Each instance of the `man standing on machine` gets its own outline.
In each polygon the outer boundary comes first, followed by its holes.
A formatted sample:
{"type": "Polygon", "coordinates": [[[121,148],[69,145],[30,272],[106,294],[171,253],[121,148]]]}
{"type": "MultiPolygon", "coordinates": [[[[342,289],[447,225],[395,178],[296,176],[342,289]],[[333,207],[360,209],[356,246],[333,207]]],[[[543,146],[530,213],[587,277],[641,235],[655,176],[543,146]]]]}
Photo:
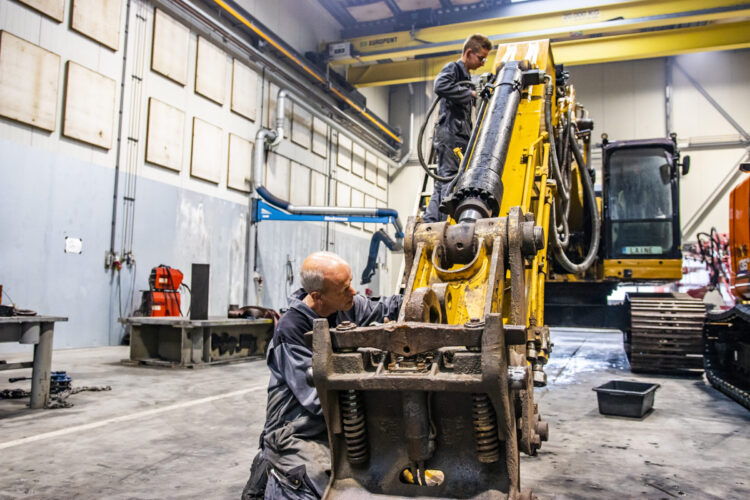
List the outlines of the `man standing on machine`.
{"type": "Polygon", "coordinates": [[[438,175],[446,181],[435,180],[434,190],[423,217],[424,222],[435,222],[447,219],[446,215],[439,212],[439,207],[445,196],[450,180],[458,171],[459,161],[453,150],[459,146],[463,151],[468,143],[472,128],[471,113],[476,93],[470,82],[470,71],[483,66],[492,47],[491,41],[483,34],[472,34],[464,43],[462,56],[459,60],[446,64],[436,78],[434,85],[434,92],[441,100],[438,119],[434,130],[433,143],[437,155],[438,175]]]}

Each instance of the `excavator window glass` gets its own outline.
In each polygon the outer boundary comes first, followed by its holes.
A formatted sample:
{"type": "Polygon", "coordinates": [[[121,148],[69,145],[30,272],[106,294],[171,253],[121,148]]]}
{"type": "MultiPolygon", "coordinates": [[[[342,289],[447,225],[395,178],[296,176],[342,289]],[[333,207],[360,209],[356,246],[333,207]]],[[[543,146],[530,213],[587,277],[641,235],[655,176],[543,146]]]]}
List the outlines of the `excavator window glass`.
{"type": "Polygon", "coordinates": [[[674,217],[673,202],[672,174],[673,170],[671,155],[663,148],[626,148],[612,152],[609,161],[609,179],[607,197],[610,226],[610,249],[612,257],[632,258],[642,256],[657,256],[672,253],[674,246],[673,221],[674,217]]]}

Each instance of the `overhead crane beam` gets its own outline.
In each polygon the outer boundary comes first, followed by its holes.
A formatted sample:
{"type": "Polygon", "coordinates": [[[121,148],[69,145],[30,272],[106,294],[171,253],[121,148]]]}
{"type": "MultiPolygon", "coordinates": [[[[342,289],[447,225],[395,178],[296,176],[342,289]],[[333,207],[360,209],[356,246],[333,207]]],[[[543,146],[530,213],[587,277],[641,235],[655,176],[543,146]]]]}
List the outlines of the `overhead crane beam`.
{"type": "MultiPolygon", "coordinates": [[[[720,23],[690,28],[665,30],[560,42],[552,42],[556,63],[562,63],[568,66],[670,56],[693,52],[737,49],[750,47],[750,21],[729,23],[720,23]]],[[[351,66],[347,75],[349,82],[358,87],[390,85],[433,80],[444,65],[458,57],[458,53],[431,58],[427,58],[365,66],[351,66]]],[[[490,53],[487,64],[475,72],[480,73],[490,70],[490,65],[494,58],[494,53],[490,53]]]]}
{"type": "Polygon", "coordinates": [[[577,8],[571,8],[569,3],[556,0],[534,2],[545,8],[546,12],[494,18],[425,28],[413,32],[403,31],[348,39],[355,55],[350,58],[337,60],[336,64],[351,64],[420,57],[460,50],[466,35],[477,32],[487,34],[494,43],[503,43],[531,39],[547,38],[557,41],[611,33],[706,21],[737,20],[750,15],[750,3],[746,0],[716,0],[708,2],[704,0],[634,0],[578,2],[577,8]]]}

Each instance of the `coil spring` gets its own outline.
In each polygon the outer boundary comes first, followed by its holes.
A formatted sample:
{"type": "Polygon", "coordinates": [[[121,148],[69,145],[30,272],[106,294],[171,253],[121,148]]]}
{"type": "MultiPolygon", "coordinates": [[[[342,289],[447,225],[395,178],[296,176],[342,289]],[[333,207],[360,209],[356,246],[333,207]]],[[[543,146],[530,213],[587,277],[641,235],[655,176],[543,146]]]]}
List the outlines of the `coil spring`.
{"type": "Polygon", "coordinates": [[[499,442],[498,438],[496,417],[494,409],[487,395],[485,394],[473,394],[473,406],[472,410],[478,460],[483,463],[490,463],[497,462],[500,457],[499,442]]]}
{"type": "Polygon", "coordinates": [[[365,463],[369,457],[369,452],[364,411],[364,405],[361,392],[354,390],[347,390],[340,392],[340,400],[344,434],[346,442],[348,460],[353,465],[365,463]]]}

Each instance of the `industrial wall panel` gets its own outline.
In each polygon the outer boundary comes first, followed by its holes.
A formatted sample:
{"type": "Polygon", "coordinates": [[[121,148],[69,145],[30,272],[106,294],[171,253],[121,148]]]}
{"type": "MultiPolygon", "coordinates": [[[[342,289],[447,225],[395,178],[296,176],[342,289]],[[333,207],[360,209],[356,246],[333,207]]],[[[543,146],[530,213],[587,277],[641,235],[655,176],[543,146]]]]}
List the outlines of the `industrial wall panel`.
{"type": "Polygon", "coordinates": [[[336,182],[336,207],[351,207],[351,187],[341,182],[336,182]]]}
{"type": "Polygon", "coordinates": [[[399,8],[404,11],[414,10],[428,8],[434,9],[438,9],[442,7],[440,0],[395,0],[399,8]]]}
{"type": "Polygon", "coordinates": [[[218,184],[220,182],[221,174],[220,166],[223,155],[223,148],[222,129],[198,118],[194,116],[193,123],[191,165],[191,175],[197,178],[218,184]]]}
{"type": "Polygon", "coordinates": [[[63,22],[64,16],[65,0],[18,0],[19,2],[28,6],[59,22],[63,22]]]}
{"type": "Polygon", "coordinates": [[[190,30],[179,22],[160,10],[156,8],[154,18],[151,68],[155,71],[184,86],[188,83],[188,58],[190,38],[190,30]]]}
{"type": "Polygon", "coordinates": [[[380,158],[378,159],[377,176],[377,186],[384,189],[387,187],[388,179],[388,163],[380,158]]]}
{"type": "Polygon", "coordinates": [[[250,120],[255,122],[257,115],[257,106],[256,99],[257,95],[258,77],[257,73],[244,64],[233,58],[232,73],[231,110],[250,120]]]}
{"type": "Polygon", "coordinates": [[[323,158],[327,158],[328,129],[328,125],[320,119],[314,116],[313,117],[312,124],[313,128],[312,139],[312,152],[323,158]]]}
{"type": "Polygon", "coordinates": [[[235,134],[229,133],[227,183],[227,187],[246,193],[250,192],[250,184],[252,173],[253,143],[235,134]]]}
{"type": "Polygon", "coordinates": [[[114,127],[116,81],[68,60],[65,93],[64,115],[62,133],[69,138],[76,139],[106,149],[111,149],[114,127]]]}
{"type": "MultiPolygon", "coordinates": [[[[364,200],[364,204],[365,208],[376,208],[377,206],[376,199],[368,194],[365,194],[364,200]]],[[[376,229],[376,224],[372,223],[364,223],[364,230],[368,232],[373,233],[376,229]]]]}
{"type": "Polygon", "coordinates": [[[149,98],[149,106],[147,130],[146,161],[177,171],[182,170],[185,117],[182,111],[158,100],[153,98],[149,98]]]}
{"type": "Polygon", "coordinates": [[[311,173],[310,189],[311,197],[310,204],[313,206],[328,206],[327,197],[327,177],[319,172],[313,171],[311,173]]]}
{"type": "Polygon", "coordinates": [[[49,131],[54,131],[56,127],[56,119],[60,65],[60,57],[55,54],[4,31],[0,31],[0,115],[24,123],[49,131]]]}
{"type": "Polygon", "coordinates": [[[300,106],[294,105],[293,108],[293,117],[291,126],[292,132],[291,136],[294,143],[306,149],[310,149],[311,145],[311,139],[312,115],[300,106]]]}
{"type": "Polygon", "coordinates": [[[336,162],[338,166],[346,170],[350,170],[352,162],[352,140],[342,134],[338,134],[337,160],[336,162]]]}
{"type": "Polygon", "coordinates": [[[227,56],[222,50],[201,36],[197,36],[197,43],[196,69],[195,86],[195,92],[215,102],[220,105],[223,105],[225,99],[226,77],[226,68],[227,56]]]}
{"type": "Polygon", "coordinates": [[[364,177],[365,165],[365,150],[360,144],[354,143],[352,149],[352,165],[351,170],[353,174],[359,177],[364,177]]]}
{"type": "MultiPolygon", "coordinates": [[[[364,207],[364,194],[363,192],[353,188],[351,191],[351,206],[356,208],[360,208],[364,207]]],[[[352,222],[351,226],[358,229],[363,229],[363,223],[357,222],[352,222]]]]}
{"type": "Polygon", "coordinates": [[[290,203],[297,205],[301,205],[305,206],[310,205],[310,180],[311,170],[301,164],[291,160],[290,191],[290,203]]]}
{"type": "Polygon", "coordinates": [[[76,31],[116,51],[119,47],[121,12],[123,4],[122,0],[72,0],[71,28],[76,31]]]}
{"type": "Polygon", "coordinates": [[[370,151],[366,151],[365,156],[365,180],[370,183],[375,184],[377,179],[377,165],[378,159],[376,155],[370,151]]]}
{"type": "Polygon", "coordinates": [[[266,178],[265,185],[270,192],[277,197],[285,200],[289,200],[290,174],[290,160],[283,156],[273,153],[269,153],[267,157],[266,172],[266,178]]]}

